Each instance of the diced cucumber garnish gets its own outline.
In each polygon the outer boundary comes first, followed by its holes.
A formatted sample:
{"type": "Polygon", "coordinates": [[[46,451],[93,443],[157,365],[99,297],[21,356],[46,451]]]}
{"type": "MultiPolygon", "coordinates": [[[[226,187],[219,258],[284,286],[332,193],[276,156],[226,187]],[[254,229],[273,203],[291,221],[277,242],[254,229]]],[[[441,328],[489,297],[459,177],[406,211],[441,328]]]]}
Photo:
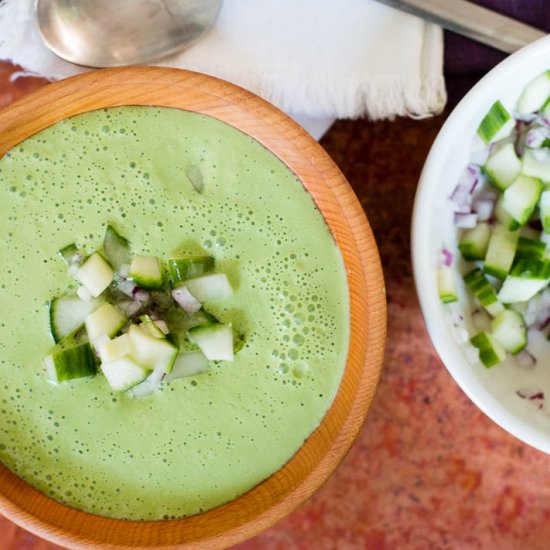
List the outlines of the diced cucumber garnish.
{"type": "Polygon", "coordinates": [[[191,257],[177,258],[170,258],[168,261],[168,270],[171,283],[174,287],[187,280],[199,277],[213,270],[214,266],[214,258],[210,256],[189,256],[191,257]]]}
{"type": "Polygon", "coordinates": [[[503,204],[503,195],[498,200],[495,207],[494,212],[496,218],[502,226],[506,227],[508,230],[513,231],[520,227],[519,223],[504,209],[503,204]]]}
{"type": "Polygon", "coordinates": [[[142,330],[151,336],[155,338],[161,339],[165,338],[165,335],[155,323],[149,315],[145,314],[140,316],[141,325],[139,325],[142,330]]]}
{"type": "Polygon", "coordinates": [[[110,362],[130,354],[132,350],[131,343],[128,334],[122,334],[116,338],[106,341],[99,346],[99,355],[103,363],[104,362],[110,362]]]}
{"type": "Polygon", "coordinates": [[[205,275],[204,276],[188,280],[185,282],[185,286],[197,300],[202,303],[208,301],[226,298],[232,295],[232,289],[226,275],[222,273],[217,274],[205,275]]]}
{"type": "Polygon", "coordinates": [[[546,71],[527,84],[518,102],[518,110],[521,115],[537,112],[542,108],[550,96],[550,73],[546,71]]]}
{"type": "Polygon", "coordinates": [[[546,260],[520,260],[513,268],[509,275],[505,280],[498,295],[499,300],[506,304],[511,303],[528,301],[547,285],[550,281],[550,261],[546,260]]]}
{"type": "Polygon", "coordinates": [[[536,206],[543,188],[541,180],[536,178],[524,176],[520,176],[504,191],[502,207],[521,225],[524,225],[530,218],[536,206]]]}
{"type": "Polygon", "coordinates": [[[161,371],[167,373],[171,371],[174,362],[178,353],[178,348],[166,339],[156,338],[147,333],[138,326],[133,324],[129,327],[128,334],[132,347],[132,351],[131,356],[136,363],[146,369],[161,371]]]}
{"type": "Polygon", "coordinates": [[[130,264],[131,257],[129,241],[123,237],[109,224],[106,229],[103,246],[104,251],[110,263],[116,271],[119,271],[122,266],[130,264]]]}
{"type": "Polygon", "coordinates": [[[505,359],[506,355],[506,351],[491,335],[486,332],[481,332],[471,338],[472,345],[478,348],[481,362],[487,367],[491,367],[499,363],[505,359]]]}
{"type": "Polygon", "coordinates": [[[539,205],[540,211],[540,216],[543,227],[544,234],[550,234],[550,190],[546,190],[541,193],[539,205]]]}
{"type": "Polygon", "coordinates": [[[189,340],[197,345],[208,360],[218,360],[233,361],[234,354],[233,341],[233,330],[231,326],[222,324],[214,323],[193,328],[188,331],[189,340]]]}
{"type": "Polygon", "coordinates": [[[135,363],[130,357],[122,357],[109,362],[102,362],[101,369],[111,388],[115,391],[125,391],[135,386],[145,380],[149,374],[148,370],[135,363]]]}
{"type": "Polygon", "coordinates": [[[465,231],[462,236],[458,245],[458,247],[465,259],[470,260],[483,260],[486,254],[491,232],[489,225],[486,223],[479,223],[473,228],[465,231]]]}
{"type": "Polygon", "coordinates": [[[82,285],[86,287],[93,297],[97,297],[111,284],[114,273],[112,268],[100,254],[96,252],[90,256],[76,272],[76,278],[82,285]]]}
{"type": "Polygon", "coordinates": [[[456,285],[453,272],[450,267],[440,267],[437,272],[438,282],[438,292],[440,300],[444,303],[451,303],[458,300],[456,285]]]}
{"type": "Polygon", "coordinates": [[[544,257],[546,249],[546,244],[542,241],[523,237],[519,237],[518,244],[514,260],[516,262],[523,259],[527,259],[542,260],[544,257]]]}
{"type": "Polygon", "coordinates": [[[503,138],[510,134],[515,125],[515,121],[511,117],[507,110],[503,106],[500,101],[496,101],[491,107],[488,112],[482,120],[478,128],[477,133],[486,144],[494,140],[503,138]]]}
{"type": "Polygon", "coordinates": [[[69,337],[67,340],[62,341],[54,347],[51,354],[45,358],[45,361],[48,377],[53,383],[57,383],[78,378],[92,376],[96,374],[97,369],[95,356],[90,344],[86,342],[78,343],[69,337]]]}
{"type": "Polygon", "coordinates": [[[518,353],[527,346],[527,329],[523,318],[521,314],[515,311],[508,309],[504,309],[491,323],[491,335],[504,349],[514,355],[518,353]]]}
{"type": "Polygon", "coordinates": [[[510,186],[520,173],[523,164],[516,154],[513,143],[504,143],[491,153],[484,167],[484,171],[488,176],[492,184],[500,190],[504,190],[510,186]]]}
{"type": "Polygon", "coordinates": [[[50,328],[53,339],[57,343],[83,325],[88,315],[94,311],[101,303],[98,299],[93,299],[87,302],[81,300],[78,296],[72,295],[65,295],[51,300],[49,314],[50,324],[50,328]]]}
{"type": "Polygon", "coordinates": [[[159,258],[152,256],[137,255],[133,257],[130,267],[129,274],[129,278],[135,282],[139,287],[150,290],[159,290],[163,288],[164,284],[162,269],[159,258]]]}
{"type": "Polygon", "coordinates": [[[522,168],[521,173],[526,176],[539,179],[543,182],[548,183],[550,182],[550,150],[542,149],[535,152],[530,150],[526,150],[522,158],[522,168]],[[541,160],[541,155],[545,156],[541,160]]]}
{"type": "Polygon", "coordinates": [[[492,316],[496,316],[504,310],[504,306],[498,300],[495,290],[480,268],[475,268],[463,277],[470,291],[474,294],[481,304],[492,316]]]}
{"type": "Polygon", "coordinates": [[[180,353],[175,360],[172,371],[164,377],[163,381],[168,382],[184,377],[196,375],[207,371],[209,366],[208,360],[202,352],[198,351],[192,352],[180,353]]]}
{"type": "Polygon", "coordinates": [[[86,317],[85,324],[89,339],[92,343],[99,337],[104,334],[111,338],[117,334],[127,322],[125,315],[115,306],[108,303],[104,303],[93,312],[86,317]]]}
{"type": "Polygon", "coordinates": [[[493,229],[489,243],[485,260],[483,271],[500,279],[505,279],[511,268],[516,251],[519,234],[517,231],[510,231],[503,226],[497,225],[493,229]]]}
{"type": "Polygon", "coordinates": [[[59,254],[68,265],[75,265],[81,263],[83,258],[82,254],[74,243],[72,243],[59,250],[58,254],[59,254]]]}

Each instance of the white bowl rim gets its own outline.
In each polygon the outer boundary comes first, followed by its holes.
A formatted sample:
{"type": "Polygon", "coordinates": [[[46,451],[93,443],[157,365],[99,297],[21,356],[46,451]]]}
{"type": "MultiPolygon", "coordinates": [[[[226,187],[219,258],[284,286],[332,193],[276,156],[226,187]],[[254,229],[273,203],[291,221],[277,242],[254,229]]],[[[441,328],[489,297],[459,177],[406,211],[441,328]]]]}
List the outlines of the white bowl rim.
{"type": "Polygon", "coordinates": [[[414,277],[416,289],[425,323],[432,342],[443,363],[453,378],[464,392],[482,412],[502,428],[520,440],[541,451],[550,454],[550,437],[525,422],[512,413],[493,395],[476,380],[471,367],[467,364],[450,332],[438,313],[441,309],[434,277],[426,277],[426,273],[434,269],[432,262],[433,252],[424,243],[430,242],[429,233],[430,226],[424,205],[430,204],[437,191],[437,177],[445,163],[447,143],[460,131],[465,113],[479,108],[480,97],[489,96],[495,98],[495,80],[505,80],[517,76],[518,67],[528,60],[543,57],[548,60],[547,64],[550,69],[550,35],[519,50],[501,62],[481,79],[466,95],[454,109],[442,127],[430,150],[420,177],[413,208],[411,234],[411,251],[414,277]]]}

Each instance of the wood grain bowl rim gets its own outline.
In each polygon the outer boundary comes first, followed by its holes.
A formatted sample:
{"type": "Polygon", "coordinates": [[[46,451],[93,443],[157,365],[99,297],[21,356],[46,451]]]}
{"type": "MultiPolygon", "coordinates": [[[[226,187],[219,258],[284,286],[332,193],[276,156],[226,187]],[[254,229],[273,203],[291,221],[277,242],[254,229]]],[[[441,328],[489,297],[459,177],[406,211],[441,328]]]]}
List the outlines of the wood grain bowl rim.
{"type": "Polygon", "coordinates": [[[237,499],[201,514],[177,520],[136,522],[110,519],[86,513],[61,504],[43,494],[0,465],[0,512],[24,528],[50,541],[70,547],[104,549],[120,549],[223,548],[249,538],[275,523],[296,508],[319,488],[344,458],[361,428],[375,393],[383,363],[386,329],[386,299],[381,264],[372,232],[362,208],[345,178],[321,146],[298,125],[278,109],[250,92],[214,77],[182,70],[151,67],[132,67],[89,72],[51,84],[27,96],[0,112],[0,156],[24,139],[64,118],[100,108],[125,105],[148,105],[173,107],[205,114],[227,123],[254,138],[282,160],[297,176],[314,199],[340,248],[347,273],[350,302],[350,346],[344,375],[334,401],[320,425],[288,463],[270,477],[237,499]]]}

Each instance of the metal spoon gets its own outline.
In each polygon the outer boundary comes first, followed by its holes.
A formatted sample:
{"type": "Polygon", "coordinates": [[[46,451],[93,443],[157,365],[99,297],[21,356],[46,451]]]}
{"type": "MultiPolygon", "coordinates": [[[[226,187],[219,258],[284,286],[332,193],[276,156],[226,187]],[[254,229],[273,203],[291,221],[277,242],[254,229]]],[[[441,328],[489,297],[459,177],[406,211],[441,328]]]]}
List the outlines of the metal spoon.
{"type": "Polygon", "coordinates": [[[506,16],[464,0],[377,0],[383,3],[435,23],[449,30],[456,32],[505,52],[511,53],[532,42],[547,35],[544,32],[506,16]]]}
{"type": "Polygon", "coordinates": [[[58,56],[75,64],[92,67],[113,67],[148,63],[177,52],[190,45],[211,27],[220,9],[221,0],[36,0],[36,14],[38,27],[47,47],[58,56]]]}

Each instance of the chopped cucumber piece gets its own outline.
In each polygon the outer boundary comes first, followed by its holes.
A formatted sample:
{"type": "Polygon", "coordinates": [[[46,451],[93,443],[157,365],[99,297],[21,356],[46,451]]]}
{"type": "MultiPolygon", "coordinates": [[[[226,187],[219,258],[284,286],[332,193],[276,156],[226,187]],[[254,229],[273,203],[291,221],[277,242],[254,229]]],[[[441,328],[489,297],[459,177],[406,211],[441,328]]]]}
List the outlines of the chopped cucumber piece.
{"type": "Polygon", "coordinates": [[[127,334],[123,334],[118,337],[107,341],[100,345],[98,351],[102,362],[107,363],[118,359],[131,353],[132,349],[130,340],[127,334]]]}
{"type": "Polygon", "coordinates": [[[522,168],[521,173],[526,176],[539,179],[543,182],[548,183],[550,182],[550,151],[545,149],[536,151],[526,150],[522,158],[522,168]]]}
{"type": "Polygon", "coordinates": [[[231,326],[215,323],[192,328],[187,332],[189,339],[192,343],[197,344],[202,352],[208,360],[220,360],[233,361],[234,354],[233,341],[233,331],[231,326]]]}
{"type": "Polygon", "coordinates": [[[546,71],[527,84],[518,102],[518,112],[523,115],[536,112],[540,110],[550,96],[550,73],[546,71]]]}
{"type": "Polygon", "coordinates": [[[550,190],[546,190],[541,193],[539,205],[540,211],[540,216],[543,227],[544,234],[550,234],[550,190]]]}
{"type": "Polygon", "coordinates": [[[217,274],[212,274],[188,280],[185,282],[185,286],[194,297],[200,302],[222,299],[231,296],[233,292],[226,275],[222,273],[217,274]]]}
{"type": "Polygon", "coordinates": [[[503,196],[501,195],[496,204],[494,212],[496,219],[505,227],[510,231],[514,231],[520,227],[519,223],[504,209],[503,204],[503,196]]]}
{"type": "Polygon", "coordinates": [[[526,259],[542,260],[544,257],[546,249],[546,244],[542,241],[532,239],[524,237],[520,237],[518,241],[514,262],[518,262],[519,260],[526,259]]]}
{"type": "Polygon", "coordinates": [[[438,291],[440,300],[444,303],[450,303],[458,300],[456,285],[453,272],[450,267],[442,267],[437,271],[438,281],[438,291]]]}
{"type": "Polygon", "coordinates": [[[502,207],[521,225],[524,225],[530,218],[536,206],[543,188],[541,180],[531,177],[523,176],[519,176],[510,187],[504,191],[502,207]]]}
{"type": "Polygon", "coordinates": [[[114,273],[110,265],[103,258],[100,254],[96,252],[90,256],[78,270],[76,273],[76,278],[82,285],[86,287],[93,297],[99,296],[111,283],[114,273]]]}
{"type": "Polygon", "coordinates": [[[57,343],[83,325],[88,315],[98,308],[101,303],[98,299],[92,299],[87,302],[81,300],[78,296],[72,295],[65,295],[52,300],[50,304],[49,316],[50,322],[50,328],[53,339],[57,343]]]}
{"type": "Polygon", "coordinates": [[[135,398],[142,398],[152,394],[160,387],[163,380],[165,376],[165,372],[153,370],[149,375],[144,381],[130,389],[130,395],[135,398]]]}
{"type": "Polygon", "coordinates": [[[492,184],[498,189],[502,191],[509,187],[519,175],[523,164],[516,154],[513,143],[504,143],[491,153],[484,167],[484,171],[488,176],[492,184]]]}
{"type": "Polygon", "coordinates": [[[123,357],[107,362],[101,363],[101,369],[111,388],[115,391],[125,391],[137,385],[147,378],[149,371],[137,364],[128,357],[123,357]]]}
{"type": "Polygon", "coordinates": [[[130,263],[131,257],[129,241],[123,237],[109,224],[106,229],[103,246],[104,251],[110,263],[116,271],[119,271],[122,266],[130,263]]]}
{"type": "Polygon", "coordinates": [[[165,376],[163,380],[169,382],[184,377],[191,376],[202,373],[208,370],[209,365],[208,360],[202,352],[198,351],[195,352],[179,353],[175,361],[172,371],[165,376]]]}
{"type": "Polygon", "coordinates": [[[504,349],[514,355],[518,353],[527,346],[527,329],[523,318],[521,314],[515,311],[508,309],[504,309],[491,323],[491,335],[504,349]]]}
{"type": "Polygon", "coordinates": [[[139,287],[150,290],[159,290],[163,288],[164,284],[162,270],[159,258],[152,256],[146,256],[138,255],[133,257],[130,267],[129,274],[129,278],[133,280],[139,287]]]}
{"type": "Polygon", "coordinates": [[[468,260],[483,260],[486,254],[491,232],[489,225],[486,223],[479,223],[473,228],[465,231],[462,236],[458,245],[463,257],[468,260]]]}
{"type": "Polygon", "coordinates": [[[178,308],[167,313],[166,319],[170,333],[178,334],[181,333],[185,333],[190,329],[194,327],[212,323],[218,323],[218,319],[203,308],[195,313],[190,315],[185,313],[182,309],[178,308]]]}
{"type": "Polygon", "coordinates": [[[83,256],[82,254],[74,243],[71,243],[58,251],[58,253],[69,266],[79,264],[82,262],[83,256]]]}
{"type": "Polygon", "coordinates": [[[111,338],[117,334],[127,322],[125,315],[115,306],[105,303],[86,317],[85,324],[89,339],[93,343],[96,339],[104,334],[111,338]]]}
{"type": "Polygon", "coordinates": [[[478,348],[481,362],[487,367],[491,367],[499,363],[505,359],[506,355],[506,351],[491,335],[486,332],[480,332],[471,339],[472,345],[478,348]]]}
{"type": "Polygon", "coordinates": [[[500,279],[505,279],[511,268],[515,254],[519,237],[518,231],[510,231],[502,226],[498,225],[493,228],[485,259],[485,263],[483,267],[483,271],[500,279]]]}
{"type": "Polygon", "coordinates": [[[149,315],[145,314],[140,316],[141,324],[139,325],[142,330],[151,336],[155,338],[161,339],[165,338],[165,335],[159,327],[154,322],[149,315]]]}
{"type": "Polygon", "coordinates": [[[47,373],[48,377],[52,382],[57,383],[78,378],[92,376],[96,374],[97,369],[95,356],[90,344],[86,342],[80,343],[70,337],[56,345],[49,356],[45,358],[47,373]]]}
{"type": "Polygon", "coordinates": [[[470,291],[474,294],[481,304],[491,315],[495,316],[499,314],[504,310],[504,306],[498,300],[495,290],[480,268],[475,268],[463,277],[470,291]]]}
{"type": "Polygon", "coordinates": [[[144,368],[159,371],[166,373],[171,371],[174,362],[178,353],[178,349],[169,340],[156,338],[147,333],[138,326],[133,324],[129,328],[128,334],[132,347],[131,357],[135,360],[136,363],[144,368]]]}
{"type": "Polygon", "coordinates": [[[511,303],[528,301],[547,285],[550,283],[550,261],[546,260],[520,260],[513,268],[509,276],[506,278],[498,295],[500,301],[507,304],[511,303]]]}
{"type": "Polygon", "coordinates": [[[494,140],[500,139],[508,136],[515,126],[515,122],[508,112],[503,106],[500,101],[496,101],[491,107],[481,122],[478,128],[477,133],[486,144],[494,140]]]}
{"type": "Polygon", "coordinates": [[[168,270],[170,279],[172,286],[178,286],[178,284],[190,279],[202,276],[208,272],[213,270],[214,266],[214,258],[210,256],[190,256],[192,257],[178,258],[170,258],[168,261],[168,270]]]}

